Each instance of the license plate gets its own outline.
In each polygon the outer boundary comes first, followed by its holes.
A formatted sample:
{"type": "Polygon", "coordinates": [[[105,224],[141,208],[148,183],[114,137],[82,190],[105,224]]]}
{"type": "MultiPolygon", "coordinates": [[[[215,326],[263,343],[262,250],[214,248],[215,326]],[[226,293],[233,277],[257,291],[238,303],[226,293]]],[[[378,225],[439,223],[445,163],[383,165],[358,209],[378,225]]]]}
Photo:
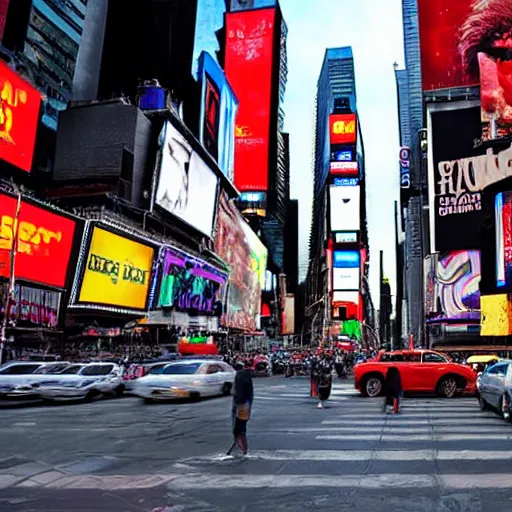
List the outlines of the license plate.
{"type": "Polygon", "coordinates": [[[187,397],[189,396],[189,392],[185,390],[174,390],[173,392],[174,396],[179,397],[187,397]]]}

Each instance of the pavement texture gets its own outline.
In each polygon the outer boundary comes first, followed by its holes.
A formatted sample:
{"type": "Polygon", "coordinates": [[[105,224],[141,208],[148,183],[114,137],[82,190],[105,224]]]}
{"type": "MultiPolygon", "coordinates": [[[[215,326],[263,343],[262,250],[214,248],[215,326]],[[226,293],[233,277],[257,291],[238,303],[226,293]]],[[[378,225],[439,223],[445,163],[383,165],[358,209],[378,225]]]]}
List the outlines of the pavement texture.
{"type": "Polygon", "coordinates": [[[255,379],[255,402],[249,428],[249,455],[224,456],[231,443],[230,397],[190,402],[145,405],[135,397],[89,403],[0,409],[0,512],[210,512],[302,511],[319,510],[358,511],[509,512],[512,508],[512,427],[492,412],[480,412],[475,398],[440,399],[432,397],[409,397],[403,401],[401,415],[384,415],[380,410],[382,399],[360,398],[350,381],[336,381],[326,409],[316,409],[316,402],[308,397],[308,379],[275,377],[255,379]]]}

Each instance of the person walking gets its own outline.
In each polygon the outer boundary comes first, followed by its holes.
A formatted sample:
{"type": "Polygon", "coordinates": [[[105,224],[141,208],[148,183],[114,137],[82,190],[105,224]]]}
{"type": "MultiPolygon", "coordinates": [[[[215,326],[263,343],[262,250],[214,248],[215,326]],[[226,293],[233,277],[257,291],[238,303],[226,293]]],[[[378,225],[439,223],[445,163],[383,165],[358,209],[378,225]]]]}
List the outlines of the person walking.
{"type": "Polygon", "coordinates": [[[398,414],[399,412],[400,399],[402,395],[402,386],[401,377],[397,367],[390,367],[386,374],[384,386],[385,396],[383,407],[383,412],[387,413],[387,407],[392,405],[394,414],[398,414]]]}
{"type": "Polygon", "coordinates": [[[237,444],[245,456],[248,450],[247,431],[247,424],[250,418],[252,404],[254,396],[252,374],[251,369],[253,365],[253,361],[247,358],[243,365],[237,364],[237,372],[234,385],[235,386],[232,410],[234,443],[228,451],[226,455],[230,455],[237,444]]]}
{"type": "Polygon", "coordinates": [[[324,403],[329,397],[331,392],[332,386],[332,361],[327,357],[324,354],[318,364],[318,377],[317,386],[318,396],[319,402],[317,408],[324,408],[324,403]]]}

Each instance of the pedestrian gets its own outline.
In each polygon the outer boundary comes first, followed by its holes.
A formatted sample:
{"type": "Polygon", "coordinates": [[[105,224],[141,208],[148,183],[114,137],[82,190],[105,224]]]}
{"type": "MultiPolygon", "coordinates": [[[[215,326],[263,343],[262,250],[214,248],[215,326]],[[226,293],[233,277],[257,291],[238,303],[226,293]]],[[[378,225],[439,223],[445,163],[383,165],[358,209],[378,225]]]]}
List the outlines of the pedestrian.
{"type": "Polygon", "coordinates": [[[387,413],[387,407],[392,405],[394,414],[399,414],[399,402],[402,395],[402,386],[401,377],[397,367],[390,367],[386,374],[384,386],[385,396],[383,407],[383,412],[387,413]]]}
{"type": "Polygon", "coordinates": [[[251,369],[253,365],[253,360],[246,359],[243,365],[237,364],[237,373],[235,379],[235,386],[232,410],[233,428],[234,442],[227,454],[230,455],[235,446],[238,445],[245,456],[248,450],[247,431],[247,424],[250,418],[251,410],[253,399],[253,383],[251,369]]]}
{"type": "Polygon", "coordinates": [[[332,361],[328,358],[322,357],[318,365],[318,374],[317,389],[319,402],[317,408],[324,408],[324,403],[329,397],[331,392],[332,384],[332,361]]]}

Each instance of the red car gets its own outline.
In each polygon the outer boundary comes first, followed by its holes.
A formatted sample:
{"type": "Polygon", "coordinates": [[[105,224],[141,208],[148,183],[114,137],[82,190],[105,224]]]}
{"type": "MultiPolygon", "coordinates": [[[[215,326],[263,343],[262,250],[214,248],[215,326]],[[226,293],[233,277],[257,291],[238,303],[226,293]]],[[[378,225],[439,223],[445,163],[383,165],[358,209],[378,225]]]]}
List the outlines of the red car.
{"type": "Polygon", "coordinates": [[[383,352],[379,353],[376,358],[360,364],[354,367],[355,387],[365,396],[375,397],[380,395],[383,391],[384,379],[388,368],[395,367],[399,370],[401,377],[403,390],[417,392],[432,392],[444,397],[452,397],[461,392],[471,394],[475,393],[476,387],[476,376],[472,369],[468,366],[452,362],[449,358],[440,353],[423,350],[400,350],[402,351],[383,352]]]}

